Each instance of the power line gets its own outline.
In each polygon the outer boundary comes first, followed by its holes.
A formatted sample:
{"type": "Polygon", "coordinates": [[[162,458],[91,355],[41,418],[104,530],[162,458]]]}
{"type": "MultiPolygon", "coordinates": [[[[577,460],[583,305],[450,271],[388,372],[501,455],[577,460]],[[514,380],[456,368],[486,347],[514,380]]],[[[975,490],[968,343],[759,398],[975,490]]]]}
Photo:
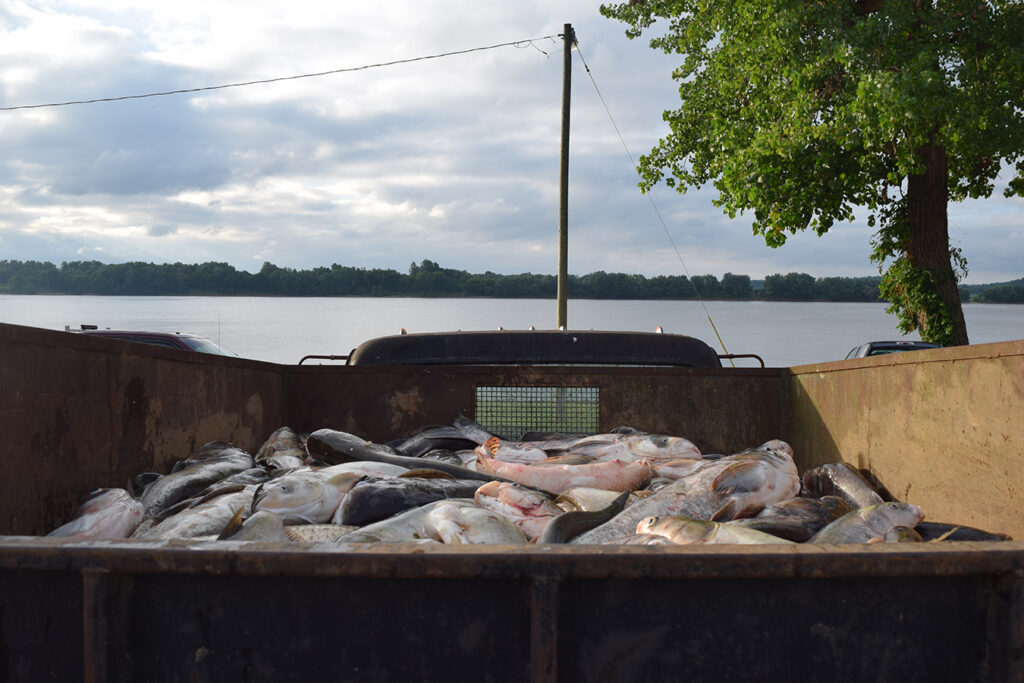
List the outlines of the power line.
{"type": "MultiPolygon", "coordinates": [[[[726,347],[712,319],[705,302],[691,276],[679,250],[655,201],[649,192],[645,194],[658,218],[683,270],[692,286],[723,351],[728,354],[726,347]]],[[[640,172],[628,147],[600,90],[597,85],[592,73],[577,45],[576,50],[603,106],[635,171],[640,172]]]]}
{"type": "Polygon", "coordinates": [[[342,68],[319,72],[256,80],[218,85],[123,96],[40,104],[0,107],[0,111],[7,111],[46,108],[119,101],[209,91],[325,76],[335,74],[353,72],[459,55],[511,46],[519,48],[533,47],[547,56],[547,53],[534,45],[534,41],[551,40],[559,36],[552,35],[442,53],[346,68],[342,68]]]}

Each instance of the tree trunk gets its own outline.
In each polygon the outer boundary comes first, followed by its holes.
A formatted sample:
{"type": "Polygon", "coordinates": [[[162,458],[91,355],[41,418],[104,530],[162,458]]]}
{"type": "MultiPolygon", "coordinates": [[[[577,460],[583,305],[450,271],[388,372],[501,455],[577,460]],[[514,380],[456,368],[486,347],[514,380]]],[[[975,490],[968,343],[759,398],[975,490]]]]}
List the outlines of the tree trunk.
{"type": "MultiPolygon", "coordinates": [[[[943,146],[930,142],[918,150],[925,168],[922,174],[909,176],[907,197],[909,213],[910,236],[907,251],[907,256],[911,264],[932,274],[937,292],[948,308],[953,323],[955,345],[965,345],[969,342],[955,275],[952,266],[949,245],[947,209],[948,200],[946,151],[943,146]]],[[[919,320],[920,326],[926,329],[932,320],[919,320]]]]}

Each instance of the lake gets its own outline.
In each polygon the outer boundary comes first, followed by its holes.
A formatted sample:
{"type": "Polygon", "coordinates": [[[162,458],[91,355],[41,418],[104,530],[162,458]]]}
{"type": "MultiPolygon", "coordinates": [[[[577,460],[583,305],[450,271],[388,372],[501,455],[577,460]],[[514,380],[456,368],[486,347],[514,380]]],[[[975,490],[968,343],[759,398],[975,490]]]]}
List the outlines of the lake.
{"type": "MultiPolygon", "coordinates": [[[[555,300],[525,299],[433,299],[411,298],[136,297],[45,295],[0,295],[0,322],[57,330],[93,323],[102,328],[193,332],[207,336],[243,357],[285,364],[297,363],[304,355],[345,355],[365,339],[399,333],[402,328],[410,332],[535,328],[554,329],[556,318],[555,300]]],[[[770,368],[842,359],[852,347],[870,340],[919,339],[919,335],[899,335],[895,316],[887,314],[883,303],[763,302],[707,301],[704,307],[697,301],[639,301],[569,300],[567,318],[570,329],[653,331],[660,325],[665,332],[685,334],[702,339],[720,353],[757,353],[770,368]]],[[[1024,339],[1024,305],[998,304],[968,304],[963,307],[972,344],[1024,339]]],[[[756,362],[737,359],[736,366],[755,367],[756,362]]]]}

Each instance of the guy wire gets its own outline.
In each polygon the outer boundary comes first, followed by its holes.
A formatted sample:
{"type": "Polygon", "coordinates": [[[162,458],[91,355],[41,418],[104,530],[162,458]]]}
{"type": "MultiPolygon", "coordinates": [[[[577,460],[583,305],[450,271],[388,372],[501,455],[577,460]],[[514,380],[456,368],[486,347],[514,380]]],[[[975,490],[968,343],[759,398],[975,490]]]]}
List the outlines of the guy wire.
{"type": "MultiPolygon", "coordinates": [[[[719,343],[725,355],[729,354],[706,305],[688,270],[677,246],[658,207],[648,191],[644,193],[650,203],[680,263],[682,268],[694,290],[719,343]]],[[[576,51],[580,58],[597,94],[622,145],[635,171],[639,174],[639,170],[629,149],[592,74],[591,70],[587,64],[577,43],[576,51]]],[[[731,365],[735,366],[733,360],[729,359],[731,365]]]]}

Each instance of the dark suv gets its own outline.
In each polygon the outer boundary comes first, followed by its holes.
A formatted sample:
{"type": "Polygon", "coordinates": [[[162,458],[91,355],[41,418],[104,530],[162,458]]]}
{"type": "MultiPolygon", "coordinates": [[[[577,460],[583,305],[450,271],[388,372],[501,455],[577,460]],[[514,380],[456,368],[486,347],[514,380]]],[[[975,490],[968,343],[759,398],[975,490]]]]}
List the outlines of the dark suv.
{"type": "Polygon", "coordinates": [[[847,354],[846,359],[861,358],[871,356],[875,356],[908,351],[942,348],[940,344],[916,341],[874,341],[855,347],[847,354]]]}
{"type": "Polygon", "coordinates": [[[237,357],[237,354],[202,336],[189,333],[112,330],[91,329],[87,326],[83,326],[81,333],[92,336],[98,336],[171,348],[217,355],[237,357]]]}

